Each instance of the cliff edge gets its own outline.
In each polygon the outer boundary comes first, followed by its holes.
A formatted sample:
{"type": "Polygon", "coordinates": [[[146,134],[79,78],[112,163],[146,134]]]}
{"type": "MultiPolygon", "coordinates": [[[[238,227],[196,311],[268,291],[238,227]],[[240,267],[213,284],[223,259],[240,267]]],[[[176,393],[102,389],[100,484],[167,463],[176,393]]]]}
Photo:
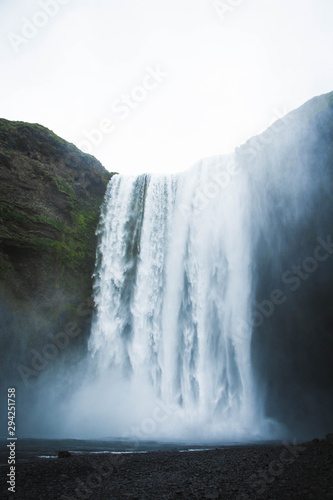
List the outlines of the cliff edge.
{"type": "MultiPolygon", "coordinates": [[[[65,141],[43,126],[0,119],[0,313],[2,333],[0,340],[0,350],[7,353],[3,368],[8,376],[14,381],[18,374],[17,367],[22,364],[35,372],[38,365],[42,366],[42,361],[36,361],[36,367],[30,365],[36,350],[43,357],[42,350],[57,332],[63,332],[66,326],[79,333],[69,339],[76,347],[83,346],[90,328],[92,281],[95,261],[96,239],[95,233],[106,188],[112,175],[93,157],[83,153],[73,145],[65,141]],[[16,366],[8,361],[15,358],[16,366]]],[[[50,359],[52,350],[48,346],[50,359]]]]}

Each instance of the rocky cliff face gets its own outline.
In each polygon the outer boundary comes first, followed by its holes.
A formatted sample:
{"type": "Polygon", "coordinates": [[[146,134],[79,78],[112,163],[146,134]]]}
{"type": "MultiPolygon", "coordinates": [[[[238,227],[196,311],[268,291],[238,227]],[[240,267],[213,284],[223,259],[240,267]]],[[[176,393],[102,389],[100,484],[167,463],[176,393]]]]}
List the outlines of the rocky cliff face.
{"type": "Polygon", "coordinates": [[[89,330],[91,313],[92,274],[94,270],[96,243],[95,231],[98,223],[100,209],[108,182],[112,175],[93,157],[85,154],[40,125],[8,121],[1,118],[0,123],[0,317],[1,327],[0,350],[7,353],[2,367],[13,384],[18,377],[26,381],[37,375],[47,356],[51,359],[55,336],[66,329],[77,334],[70,336],[66,333],[58,338],[66,339],[66,352],[74,352],[70,347],[74,347],[77,354],[83,346],[89,330]]]}
{"type": "Polygon", "coordinates": [[[254,189],[259,193],[255,201],[252,234],[257,240],[257,246],[253,261],[253,272],[256,285],[253,303],[253,319],[252,354],[258,389],[265,392],[265,410],[268,415],[281,421],[292,430],[294,436],[311,436],[329,431],[332,427],[333,403],[333,289],[332,285],[333,265],[333,92],[313,99],[277,122],[262,135],[251,139],[237,151],[238,158],[250,171],[254,189]],[[266,165],[265,176],[261,172],[261,165],[266,165]]]}

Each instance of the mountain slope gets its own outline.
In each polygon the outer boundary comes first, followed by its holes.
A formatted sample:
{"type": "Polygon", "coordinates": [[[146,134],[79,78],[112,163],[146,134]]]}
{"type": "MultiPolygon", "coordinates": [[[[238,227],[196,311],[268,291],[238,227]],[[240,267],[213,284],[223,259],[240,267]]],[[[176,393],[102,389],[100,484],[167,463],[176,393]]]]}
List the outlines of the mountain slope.
{"type": "Polygon", "coordinates": [[[2,329],[0,341],[0,350],[6,352],[8,361],[12,357],[16,360],[3,367],[14,382],[19,373],[16,368],[21,364],[31,369],[32,348],[40,352],[54,334],[63,330],[70,323],[74,323],[81,334],[70,340],[72,344],[83,345],[90,325],[92,279],[95,261],[96,239],[95,232],[107,184],[112,175],[94,157],[84,154],[73,145],[63,140],[47,129],[39,125],[0,119],[0,314],[2,329]]]}

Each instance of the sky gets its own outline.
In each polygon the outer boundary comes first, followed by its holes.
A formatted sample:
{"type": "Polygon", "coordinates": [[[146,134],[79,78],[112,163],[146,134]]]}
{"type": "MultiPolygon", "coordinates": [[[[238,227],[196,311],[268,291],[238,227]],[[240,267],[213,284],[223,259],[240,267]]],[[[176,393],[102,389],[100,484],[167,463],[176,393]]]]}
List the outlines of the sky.
{"type": "Polygon", "coordinates": [[[58,135],[99,159],[108,170],[126,174],[155,173],[172,173],[185,170],[202,158],[231,152],[249,138],[263,131],[276,120],[313,97],[333,90],[333,0],[140,0],[0,0],[0,97],[0,118],[43,124],[58,135]]]}

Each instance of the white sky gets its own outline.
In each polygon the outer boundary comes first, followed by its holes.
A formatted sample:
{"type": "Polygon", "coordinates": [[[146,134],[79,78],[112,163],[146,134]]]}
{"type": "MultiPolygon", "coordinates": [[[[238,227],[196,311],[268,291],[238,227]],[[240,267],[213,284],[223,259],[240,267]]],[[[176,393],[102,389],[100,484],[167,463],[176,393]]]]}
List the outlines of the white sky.
{"type": "Polygon", "coordinates": [[[108,170],[122,173],[173,172],[186,169],[201,158],[229,152],[267,127],[274,120],[314,96],[333,90],[333,0],[50,0],[0,0],[1,117],[42,124],[63,138],[92,153],[108,170]],[[94,134],[95,146],[85,137],[106,120],[113,124],[112,132],[94,134]],[[147,74],[157,67],[164,74],[157,83],[147,74]],[[130,102],[120,107],[119,101],[130,95],[130,102]],[[143,80],[150,90],[142,88],[143,80]],[[221,9],[218,15],[216,4],[220,4],[221,9]]]}

